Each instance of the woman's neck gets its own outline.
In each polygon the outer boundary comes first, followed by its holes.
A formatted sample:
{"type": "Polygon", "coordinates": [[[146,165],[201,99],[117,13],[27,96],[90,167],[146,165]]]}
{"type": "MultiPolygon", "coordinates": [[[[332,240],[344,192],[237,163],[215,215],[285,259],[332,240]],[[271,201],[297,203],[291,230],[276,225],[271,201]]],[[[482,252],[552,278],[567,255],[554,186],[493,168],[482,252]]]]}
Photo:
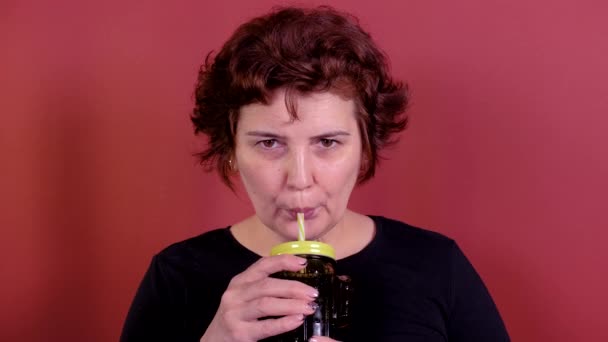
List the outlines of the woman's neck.
{"type": "MultiPolygon", "coordinates": [[[[342,220],[316,240],[332,245],[336,251],[336,258],[341,259],[357,253],[370,243],[375,234],[375,228],[373,220],[366,216],[347,210],[342,220]]],[[[232,226],[231,231],[236,240],[249,250],[261,256],[268,256],[272,247],[280,243],[285,242],[283,238],[275,232],[263,224],[256,215],[254,215],[232,226]]]]}

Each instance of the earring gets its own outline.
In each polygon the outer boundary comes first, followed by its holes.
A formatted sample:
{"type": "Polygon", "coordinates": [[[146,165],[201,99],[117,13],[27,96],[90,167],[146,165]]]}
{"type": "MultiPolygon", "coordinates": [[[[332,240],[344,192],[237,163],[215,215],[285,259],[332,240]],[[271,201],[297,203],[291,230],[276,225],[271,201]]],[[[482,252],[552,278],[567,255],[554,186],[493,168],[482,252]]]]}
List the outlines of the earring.
{"type": "Polygon", "coordinates": [[[238,170],[237,166],[236,168],[236,163],[234,163],[232,158],[231,158],[228,160],[229,168],[232,172],[237,172],[238,170]]]}

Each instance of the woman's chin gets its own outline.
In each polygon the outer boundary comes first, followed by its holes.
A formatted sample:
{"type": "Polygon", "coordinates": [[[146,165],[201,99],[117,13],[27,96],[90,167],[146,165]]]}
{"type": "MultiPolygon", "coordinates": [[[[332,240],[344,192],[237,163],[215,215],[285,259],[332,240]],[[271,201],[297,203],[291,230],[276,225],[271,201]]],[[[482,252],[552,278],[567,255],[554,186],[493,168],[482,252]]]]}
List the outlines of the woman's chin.
{"type": "MultiPolygon", "coordinates": [[[[278,228],[278,232],[284,241],[294,241],[298,240],[299,234],[299,227],[297,223],[290,222],[286,225],[282,226],[287,228],[285,229],[278,228]]],[[[320,237],[324,235],[325,232],[321,225],[314,224],[313,222],[308,223],[310,224],[305,224],[305,235],[304,233],[305,240],[316,240],[320,237]]]]}
{"type": "MultiPolygon", "coordinates": [[[[276,215],[267,227],[271,227],[281,242],[293,241],[297,241],[299,236],[299,226],[297,221],[287,215],[276,215]]],[[[304,222],[305,230],[305,240],[317,240],[327,233],[329,225],[327,214],[319,211],[318,213],[304,222]]]]}

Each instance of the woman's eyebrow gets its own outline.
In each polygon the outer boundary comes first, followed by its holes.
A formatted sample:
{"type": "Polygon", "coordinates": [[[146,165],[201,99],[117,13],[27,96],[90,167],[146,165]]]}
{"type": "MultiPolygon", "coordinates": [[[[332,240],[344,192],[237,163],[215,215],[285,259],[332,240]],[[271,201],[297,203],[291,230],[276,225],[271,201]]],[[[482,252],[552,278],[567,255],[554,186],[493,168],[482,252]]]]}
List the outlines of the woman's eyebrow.
{"type": "MultiPolygon", "coordinates": [[[[267,138],[281,139],[285,139],[287,137],[272,132],[255,130],[246,132],[246,136],[258,137],[267,138]]],[[[330,137],[345,136],[349,136],[352,134],[343,130],[337,130],[333,131],[326,132],[314,136],[310,139],[320,139],[330,137]]]]}
{"type": "Polygon", "coordinates": [[[282,139],[286,137],[271,132],[254,130],[255,131],[250,131],[246,132],[247,137],[248,136],[259,137],[269,138],[282,139]]]}
{"type": "Polygon", "coordinates": [[[316,139],[318,139],[330,137],[345,136],[349,136],[351,135],[349,132],[341,130],[337,130],[335,131],[330,131],[322,134],[316,135],[311,138],[316,139]]]}

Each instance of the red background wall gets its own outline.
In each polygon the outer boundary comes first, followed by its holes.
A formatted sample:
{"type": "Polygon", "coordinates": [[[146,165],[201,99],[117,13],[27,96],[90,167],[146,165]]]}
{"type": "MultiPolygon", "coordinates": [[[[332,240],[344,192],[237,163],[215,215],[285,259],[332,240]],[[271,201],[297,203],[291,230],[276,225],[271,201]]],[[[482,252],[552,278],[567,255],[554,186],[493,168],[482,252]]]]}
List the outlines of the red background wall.
{"type": "MultiPolygon", "coordinates": [[[[236,197],[221,185],[216,175],[202,172],[191,155],[201,143],[192,136],[188,117],[197,67],[208,50],[217,49],[240,22],[267,10],[274,1],[37,1],[3,1],[0,5],[0,152],[1,226],[0,341],[116,341],[129,304],[152,254],[172,242],[234,222],[252,212],[243,193],[236,197]]],[[[396,76],[408,81],[413,91],[412,123],[399,145],[388,152],[376,179],[354,193],[352,207],[366,213],[382,214],[438,231],[457,239],[486,281],[502,313],[514,341],[608,341],[605,310],[608,303],[607,199],[608,57],[608,7],[605,1],[476,0],[360,1],[333,1],[327,2],[356,14],[390,56],[396,76]]]]}

